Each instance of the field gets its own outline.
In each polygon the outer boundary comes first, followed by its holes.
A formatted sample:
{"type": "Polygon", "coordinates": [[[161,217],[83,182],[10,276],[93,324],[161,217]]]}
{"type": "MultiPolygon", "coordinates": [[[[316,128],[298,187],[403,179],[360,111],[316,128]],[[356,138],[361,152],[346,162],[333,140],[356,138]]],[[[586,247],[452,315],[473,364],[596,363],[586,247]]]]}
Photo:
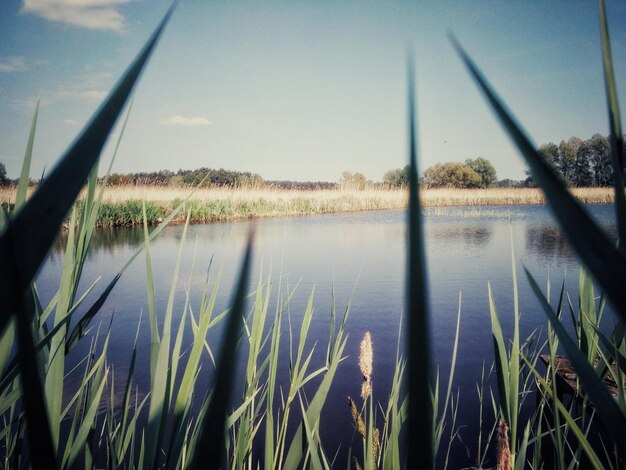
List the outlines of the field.
{"type": "MultiPolygon", "coordinates": [[[[181,201],[189,197],[187,207],[191,212],[191,221],[196,223],[220,221],[228,221],[253,218],[284,217],[345,212],[381,210],[406,208],[408,204],[408,193],[404,190],[382,189],[350,190],[311,190],[241,189],[223,188],[201,189],[147,186],[107,187],[97,224],[101,226],[114,226],[137,225],[142,223],[142,206],[145,201],[149,224],[154,224],[167,217],[181,201]]],[[[531,188],[449,189],[422,189],[421,198],[423,207],[545,204],[545,199],[541,189],[531,188]]],[[[613,203],[614,197],[612,188],[573,188],[572,192],[582,203],[613,203]]],[[[15,189],[3,187],[0,191],[0,202],[11,204],[15,196],[15,189]]],[[[182,212],[173,222],[184,223],[184,213],[182,212]]]]}

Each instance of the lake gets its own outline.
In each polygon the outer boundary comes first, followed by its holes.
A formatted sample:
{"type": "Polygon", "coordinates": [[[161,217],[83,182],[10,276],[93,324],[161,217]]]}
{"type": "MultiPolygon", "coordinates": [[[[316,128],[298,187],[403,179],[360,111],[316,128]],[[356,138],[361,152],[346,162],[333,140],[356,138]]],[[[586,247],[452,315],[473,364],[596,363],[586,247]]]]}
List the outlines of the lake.
{"type": "MultiPolygon", "coordinates": [[[[251,223],[256,226],[251,286],[255,286],[260,272],[274,280],[282,279],[282,296],[297,286],[288,310],[296,341],[306,304],[314,288],[314,316],[307,345],[310,349],[317,342],[311,368],[316,369],[324,364],[333,294],[340,314],[351,303],[347,329],[349,340],[322,417],[321,438],[328,456],[337,456],[336,467],[344,468],[349,445],[360,446],[347,403],[347,395],[358,398],[362,379],[358,366],[359,344],[366,330],[371,332],[374,352],[373,383],[374,397],[385,406],[395,364],[400,320],[404,305],[406,232],[404,211],[381,211],[189,226],[182,258],[181,274],[178,280],[174,326],[183,311],[186,287],[190,292],[191,307],[197,310],[207,274],[212,279],[223,273],[217,312],[228,307],[251,223]]],[[[427,209],[424,213],[434,359],[444,385],[448,378],[458,307],[461,294],[461,332],[454,387],[459,389],[461,402],[458,419],[461,440],[453,442],[451,468],[473,465],[476,453],[479,405],[476,390],[484,363],[488,371],[493,358],[487,287],[490,282],[505,335],[512,332],[513,290],[511,266],[511,232],[519,281],[522,338],[546,323],[521,269],[527,267],[543,287],[550,276],[554,301],[564,279],[575,303],[579,264],[545,206],[493,207],[427,209]]],[[[109,359],[117,374],[124,374],[142,311],[137,378],[140,389],[149,389],[149,332],[147,314],[145,257],[140,256],[129,268],[93,324],[106,326],[114,315],[109,359]]],[[[102,289],[143,241],[142,229],[124,228],[97,231],[83,276],[83,288],[101,277],[98,289],[102,289]]],[[[164,314],[183,227],[170,225],[151,245],[155,276],[157,312],[164,314]]],[[[54,249],[36,282],[45,303],[56,291],[63,255],[54,249]]],[[[595,219],[615,237],[612,206],[587,206],[595,219]]],[[[85,339],[68,360],[75,363],[85,355],[89,342],[85,339]]],[[[288,363],[286,354],[279,375],[288,383],[288,363]]],[[[218,349],[218,331],[208,335],[214,349],[218,349]]],[[[285,323],[282,352],[288,349],[288,328],[285,323]]],[[[210,384],[209,373],[198,381],[202,388],[210,384]]],[[[486,403],[487,421],[491,421],[491,403],[486,403]]],[[[278,295],[277,286],[273,291],[273,303],[278,295]]],[[[206,370],[213,368],[207,359],[206,370]]]]}

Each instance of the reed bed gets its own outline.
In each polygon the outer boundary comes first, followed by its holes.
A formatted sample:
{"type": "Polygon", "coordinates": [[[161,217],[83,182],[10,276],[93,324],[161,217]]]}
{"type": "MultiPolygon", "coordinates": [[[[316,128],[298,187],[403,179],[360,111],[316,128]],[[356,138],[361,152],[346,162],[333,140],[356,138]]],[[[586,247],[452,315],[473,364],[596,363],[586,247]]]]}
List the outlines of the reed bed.
{"type": "MultiPolygon", "coordinates": [[[[403,209],[408,207],[408,194],[405,190],[389,189],[343,190],[294,190],[223,188],[198,189],[189,197],[190,188],[145,186],[109,187],[104,195],[97,221],[97,226],[115,226],[138,225],[142,224],[142,204],[146,203],[148,223],[153,225],[168,217],[184,198],[191,213],[191,223],[199,223],[257,218],[285,217],[348,212],[403,209]]],[[[421,207],[441,207],[545,204],[545,194],[538,188],[510,188],[460,189],[447,188],[443,189],[422,189],[421,194],[421,207]]],[[[581,202],[587,204],[610,203],[614,202],[614,194],[611,188],[572,188],[571,192],[581,202]]],[[[0,203],[12,204],[15,198],[15,190],[11,188],[0,188],[0,203]]],[[[183,224],[185,217],[181,214],[172,221],[183,224]]],[[[79,200],[79,208],[84,198],[84,193],[79,200]]]]}

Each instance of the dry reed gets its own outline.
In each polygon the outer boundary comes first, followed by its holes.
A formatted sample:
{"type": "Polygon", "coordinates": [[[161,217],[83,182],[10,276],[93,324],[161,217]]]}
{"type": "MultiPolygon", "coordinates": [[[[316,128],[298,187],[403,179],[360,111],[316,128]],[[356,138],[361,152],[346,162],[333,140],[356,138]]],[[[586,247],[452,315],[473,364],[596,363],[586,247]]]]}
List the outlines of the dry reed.
{"type": "Polygon", "coordinates": [[[512,462],[508,437],[509,428],[506,422],[501,418],[498,423],[497,438],[497,470],[511,470],[512,466],[512,462]]]}
{"type": "Polygon", "coordinates": [[[373,370],[373,349],[370,331],[365,333],[365,334],[360,344],[359,365],[364,381],[361,390],[361,396],[364,400],[371,395],[372,391],[371,381],[371,377],[373,370]]]}
{"type": "MultiPolygon", "coordinates": [[[[391,189],[343,190],[339,189],[317,190],[239,189],[229,188],[203,188],[195,191],[189,201],[192,211],[192,222],[224,221],[253,218],[264,218],[365,211],[403,209],[408,206],[408,195],[405,190],[391,189]]],[[[154,219],[148,222],[155,223],[167,216],[178,203],[189,195],[191,189],[181,187],[133,186],[108,187],[103,199],[103,213],[97,223],[102,226],[121,225],[132,225],[142,221],[140,200],[152,204],[154,219]]],[[[545,204],[544,195],[540,189],[527,188],[449,189],[423,189],[421,193],[423,207],[511,205],[545,204]]],[[[572,188],[572,192],[582,203],[612,203],[614,198],[610,188],[572,188]]],[[[12,204],[15,200],[15,187],[1,187],[0,192],[0,204],[12,204]]],[[[30,187],[29,196],[36,188],[30,187]]]]}
{"type": "Polygon", "coordinates": [[[365,424],[358,410],[354,401],[348,395],[348,403],[354,423],[359,434],[364,438],[366,433],[365,424]]]}

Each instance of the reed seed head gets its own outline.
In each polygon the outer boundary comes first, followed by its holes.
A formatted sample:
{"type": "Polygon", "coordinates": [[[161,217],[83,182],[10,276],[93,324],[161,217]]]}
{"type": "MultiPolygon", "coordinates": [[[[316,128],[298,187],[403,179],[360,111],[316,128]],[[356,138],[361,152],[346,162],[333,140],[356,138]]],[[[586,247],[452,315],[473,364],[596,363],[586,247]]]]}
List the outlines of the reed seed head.
{"type": "Polygon", "coordinates": [[[498,446],[497,453],[497,470],[512,470],[512,462],[509,444],[508,435],[509,427],[503,419],[500,419],[498,424],[497,439],[498,446]]]}
{"type": "Polygon", "coordinates": [[[376,463],[378,458],[380,442],[380,436],[379,429],[375,427],[373,435],[372,448],[372,460],[374,464],[375,468],[376,467],[376,463]]]}
{"type": "Polygon", "coordinates": [[[369,331],[367,331],[364,336],[360,344],[360,348],[359,363],[360,369],[365,381],[367,381],[371,378],[373,366],[373,351],[372,344],[371,335],[369,331]]]}
{"type": "Polygon", "coordinates": [[[373,370],[373,350],[371,336],[369,331],[365,333],[365,334],[360,344],[359,365],[364,381],[361,388],[361,396],[364,400],[370,396],[372,392],[371,377],[373,370]]]}
{"type": "Polygon", "coordinates": [[[357,430],[362,437],[365,438],[365,424],[358,410],[354,401],[348,395],[348,404],[350,408],[353,420],[357,429],[357,430]]]}

